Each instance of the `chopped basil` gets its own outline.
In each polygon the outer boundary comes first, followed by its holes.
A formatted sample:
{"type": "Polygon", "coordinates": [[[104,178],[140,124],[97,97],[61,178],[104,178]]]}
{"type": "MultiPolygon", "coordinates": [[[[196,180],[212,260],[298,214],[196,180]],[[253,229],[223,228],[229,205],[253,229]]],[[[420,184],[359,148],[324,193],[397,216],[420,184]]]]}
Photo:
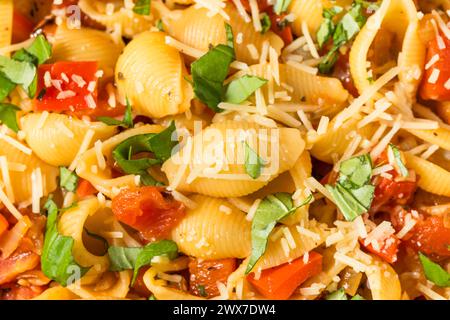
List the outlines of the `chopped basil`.
{"type": "Polygon", "coordinates": [[[338,58],[339,54],[339,48],[352,39],[361,29],[366,22],[366,18],[363,13],[363,5],[357,1],[354,2],[349,10],[334,27],[332,19],[337,12],[328,10],[329,11],[324,11],[323,15],[325,19],[318,32],[317,36],[320,46],[330,39],[332,33],[333,45],[327,54],[323,57],[321,62],[318,67],[321,73],[329,73],[332,69],[338,58]]]}
{"type": "Polygon", "coordinates": [[[243,102],[250,96],[259,88],[266,84],[267,80],[256,76],[244,75],[242,77],[232,81],[228,86],[226,90],[225,95],[224,101],[235,104],[239,104],[243,102]]]}
{"type": "Polygon", "coordinates": [[[351,300],[365,300],[364,297],[360,296],[362,295],[357,294],[350,299],[351,300]]]}
{"type": "Polygon", "coordinates": [[[157,29],[162,32],[164,32],[164,28],[163,23],[161,19],[159,19],[156,24],[157,29]]]}
{"type": "Polygon", "coordinates": [[[270,195],[263,199],[256,210],[252,223],[251,235],[252,245],[252,251],[249,263],[247,264],[246,274],[250,273],[253,268],[266,250],[267,246],[268,238],[278,221],[288,216],[294,212],[299,208],[307,204],[312,200],[312,196],[309,197],[297,207],[294,207],[291,194],[285,193],[275,193],[277,194],[270,195]]]}
{"type": "Polygon", "coordinates": [[[47,210],[47,222],[43,248],[41,258],[41,267],[44,274],[49,278],[57,282],[63,286],[67,286],[69,279],[78,280],[76,276],[82,276],[87,272],[89,268],[85,268],[79,265],[75,260],[72,253],[74,242],[74,238],[67,236],[63,236],[59,234],[57,226],[58,214],[58,209],[53,200],[49,199],[44,206],[47,210]]]}
{"type": "Polygon", "coordinates": [[[0,102],[4,100],[12,91],[16,86],[16,84],[12,82],[1,72],[0,73],[0,102]]]}
{"type": "Polygon", "coordinates": [[[108,252],[110,263],[110,268],[109,266],[110,271],[120,271],[134,269],[137,257],[143,249],[138,247],[134,248],[121,247],[115,246],[111,246],[108,248],[108,252]]]}
{"type": "Polygon", "coordinates": [[[317,40],[320,48],[322,48],[325,43],[330,39],[332,38],[335,28],[335,26],[333,20],[334,16],[339,13],[343,10],[340,6],[335,6],[329,9],[324,9],[323,13],[322,14],[324,19],[319,28],[317,32],[317,40]]]}
{"type": "Polygon", "coordinates": [[[142,248],[142,249],[137,256],[135,263],[133,276],[132,285],[136,279],[136,278],[141,267],[145,266],[150,264],[152,259],[157,256],[167,256],[170,260],[175,259],[178,255],[178,249],[177,245],[174,241],[168,240],[162,240],[155,242],[151,243],[142,248]]]}
{"type": "Polygon", "coordinates": [[[76,173],[71,171],[65,167],[60,167],[60,187],[64,188],[66,190],[71,192],[75,192],[77,188],[78,182],[78,177],[76,173]]]}
{"type": "Polygon", "coordinates": [[[234,38],[232,28],[228,23],[225,23],[225,27],[227,42],[227,46],[233,48],[234,50],[234,38]]]}
{"type": "Polygon", "coordinates": [[[5,125],[12,130],[17,133],[19,129],[17,121],[17,111],[20,110],[17,106],[11,104],[5,103],[0,103],[0,123],[1,123],[5,125]]]}
{"type": "Polygon", "coordinates": [[[208,296],[206,292],[205,287],[204,285],[198,285],[198,288],[197,286],[200,296],[205,297],[207,297],[208,296]]]}
{"type": "Polygon", "coordinates": [[[265,161],[249,146],[247,142],[244,142],[245,150],[245,170],[246,172],[251,178],[256,179],[261,175],[262,168],[264,167],[265,163],[265,161]]]}
{"type": "Polygon", "coordinates": [[[277,0],[274,6],[274,12],[279,15],[280,14],[283,12],[285,12],[288,8],[291,2],[291,0],[277,0]]]}
{"type": "Polygon", "coordinates": [[[341,288],[327,295],[325,299],[328,300],[348,300],[347,296],[345,292],[344,288],[341,288]]]}
{"type": "Polygon", "coordinates": [[[409,176],[409,172],[404,163],[402,159],[400,150],[394,145],[393,144],[389,144],[389,149],[391,150],[395,160],[397,166],[400,171],[400,172],[403,177],[407,177],[409,176]]]}
{"type": "Polygon", "coordinates": [[[450,273],[443,269],[439,264],[435,263],[426,256],[419,251],[419,258],[423,268],[426,278],[435,284],[440,287],[450,287],[450,273]]]}
{"type": "Polygon", "coordinates": [[[151,0],[137,0],[134,7],[133,8],[133,12],[140,15],[150,15],[151,11],[151,0]]]}
{"type": "Polygon", "coordinates": [[[271,24],[272,26],[271,20],[269,16],[265,11],[261,16],[260,20],[262,28],[261,33],[262,34],[264,34],[271,29],[271,24]]]}
{"type": "Polygon", "coordinates": [[[157,299],[153,294],[147,299],[150,300],[157,300],[157,299]]]}
{"type": "Polygon", "coordinates": [[[216,112],[222,112],[223,110],[218,107],[218,104],[224,100],[225,88],[223,83],[228,74],[230,65],[235,59],[235,54],[233,46],[229,46],[233,39],[230,39],[231,27],[225,23],[225,25],[227,36],[227,45],[220,44],[210,50],[191,65],[191,71],[192,75],[194,92],[197,98],[206,104],[210,108],[216,112]]]}
{"type": "Polygon", "coordinates": [[[121,121],[114,118],[108,117],[98,117],[97,120],[102,122],[110,126],[121,126],[125,128],[133,128],[134,126],[132,114],[132,108],[130,103],[129,102],[128,97],[126,100],[126,107],[123,120],[121,121]]]}
{"type": "Polygon", "coordinates": [[[8,58],[4,56],[0,56],[0,70],[4,75],[8,79],[13,83],[17,85],[21,85],[27,92],[35,79],[37,69],[35,65],[27,61],[19,61],[8,58]]]}
{"type": "Polygon", "coordinates": [[[344,216],[347,221],[352,221],[359,216],[369,210],[374,196],[375,187],[370,182],[372,174],[372,164],[370,156],[367,154],[362,156],[354,157],[342,162],[340,166],[339,178],[335,186],[327,185],[325,186],[335,201],[337,206],[344,216]]]}
{"type": "Polygon", "coordinates": [[[52,48],[50,44],[45,38],[42,34],[36,37],[36,38],[33,42],[30,47],[22,50],[24,50],[36,58],[38,64],[42,64],[46,62],[51,57],[52,53],[52,48]]]}
{"type": "Polygon", "coordinates": [[[161,164],[170,158],[172,151],[178,143],[178,140],[176,136],[176,127],[173,121],[168,128],[157,134],[152,133],[133,136],[120,143],[113,151],[113,158],[124,172],[128,174],[135,174],[141,176],[141,182],[145,185],[159,185],[161,184],[149,175],[147,169],[154,165],[161,164]],[[152,152],[155,158],[150,158],[132,159],[132,156],[144,152],[152,152]]]}

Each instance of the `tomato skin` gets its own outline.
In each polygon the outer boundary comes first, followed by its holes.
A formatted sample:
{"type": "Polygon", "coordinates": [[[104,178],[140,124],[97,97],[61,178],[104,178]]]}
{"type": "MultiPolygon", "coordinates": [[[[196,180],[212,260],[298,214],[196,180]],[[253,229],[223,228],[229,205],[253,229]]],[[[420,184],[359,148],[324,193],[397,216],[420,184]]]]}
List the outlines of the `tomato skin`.
{"type": "Polygon", "coordinates": [[[281,23],[286,15],[287,14],[278,15],[274,13],[272,8],[270,8],[269,13],[269,14],[271,21],[271,30],[279,36],[281,37],[284,42],[285,45],[288,45],[293,42],[293,35],[291,26],[287,25],[283,26],[280,26],[281,23]]]}
{"type": "Polygon", "coordinates": [[[417,187],[417,183],[412,181],[395,181],[395,179],[391,180],[380,176],[378,177],[375,189],[374,198],[372,202],[371,211],[375,212],[383,206],[390,204],[405,204],[409,202],[412,198],[417,187]]]}
{"type": "Polygon", "coordinates": [[[217,285],[217,281],[226,284],[228,278],[231,273],[235,271],[237,264],[236,259],[232,258],[226,258],[228,259],[210,260],[191,259],[189,266],[190,278],[189,284],[191,293],[197,296],[203,296],[199,286],[204,286],[204,292],[208,298],[214,297],[220,295],[217,285]]]}
{"type": "Polygon", "coordinates": [[[399,247],[400,241],[395,235],[391,235],[391,236],[384,240],[383,239],[383,243],[379,244],[379,250],[375,249],[371,243],[367,245],[364,244],[364,239],[360,239],[360,244],[368,251],[378,256],[387,262],[391,264],[397,261],[397,255],[399,247]]]}
{"type": "Polygon", "coordinates": [[[78,184],[78,186],[76,190],[77,197],[82,198],[95,194],[97,191],[93,185],[88,181],[84,179],[80,178],[78,184]]]}
{"type": "Polygon", "coordinates": [[[6,284],[0,288],[0,300],[29,300],[34,298],[42,293],[48,286],[31,286],[27,287],[16,284],[6,284]],[[4,293],[2,295],[1,292],[3,289],[4,293]]]}
{"type": "Polygon", "coordinates": [[[89,109],[88,103],[86,101],[86,96],[91,95],[96,103],[97,97],[97,84],[93,93],[88,91],[88,84],[93,81],[97,83],[97,80],[96,74],[98,67],[98,62],[57,62],[53,64],[46,64],[39,66],[38,75],[38,93],[45,91],[42,97],[37,97],[34,101],[34,109],[37,111],[58,111],[83,110],[89,109]],[[44,76],[46,72],[50,73],[52,80],[61,80],[61,89],[64,91],[68,90],[73,91],[76,95],[72,97],[64,99],[57,99],[59,91],[53,86],[45,88],[44,80],[44,76]],[[81,89],[72,79],[72,75],[76,75],[81,76],[86,83],[81,89]],[[63,80],[61,74],[63,73],[69,78],[69,82],[67,83],[63,80]]]}
{"type": "Polygon", "coordinates": [[[12,39],[12,43],[18,43],[26,40],[29,39],[34,27],[32,22],[26,18],[26,17],[16,10],[14,10],[13,15],[13,20],[12,39]]]}
{"type": "Polygon", "coordinates": [[[450,89],[445,89],[445,84],[450,77],[450,64],[447,62],[450,61],[450,39],[447,39],[446,36],[441,35],[446,47],[443,49],[439,49],[437,38],[434,39],[429,42],[428,47],[426,61],[430,61],[435,54],[439,55],[439,60],[431,67],[427,70],[424,71],[424,75],[420,89],[420,97],[425,100],[446,101],[450,100],[450,89]],[[428,80],[434,69],[440,70],[439,77],[435,84],[429,82],[428,80]]]}
{"type": "Polygon", "coordinates": [[[112,201],[112,210],[116,218],[120,221],[138,230],[146,240],[151,241],[162,239],[168,236],[170,232],[180,221],[185,215],[185,206],[181,203],[175,200],[170,200],[163,197],[162,192],[162,188],[147,186],[138,188],[122,190],[112,201]]]}

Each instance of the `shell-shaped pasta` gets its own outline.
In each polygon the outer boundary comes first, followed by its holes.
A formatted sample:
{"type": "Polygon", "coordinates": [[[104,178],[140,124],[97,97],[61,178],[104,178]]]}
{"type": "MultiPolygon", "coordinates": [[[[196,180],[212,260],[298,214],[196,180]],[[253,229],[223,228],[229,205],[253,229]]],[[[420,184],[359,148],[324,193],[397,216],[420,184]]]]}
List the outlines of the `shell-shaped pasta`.
{"type": "MultiPolygon", "coordinates": [[[[317,104],[324,104],[328,106],[340,106],[344,104],[348,97],[348,92],[344,88],[339,80],[335,78],[314,75],[296,68],[290,65],[283,64],[279,64],[280,76],[280,83],[285,83],[292,87],[294,91],[289,93],[294,102],[306,101],[307,102],[317,104]]],[[[265,78],[270,64],[258,64],[250,66],[250,71],[242,71],[237,74],[237,76],[247,73],[253,75],[265,78]]],[[[274,84],[274,91],[281,90],[286,90],[281,87],[274,84]]],[[[262,90],[267,93],[267,85],[262,90]]]]}
{"type": "Polygon", "coordinates": [[[79,296],[76,295],[71,291],[67,288],[60,286],[56,286],[47,289],[39,295],[36,297],[32,299],[35,300],[68,300],[79,299],[79,296]]]}
{"type": "Polygon", "coordinates": [[[339,159],[345,151],[350,141],[349,133],[354,131],[365,139],[370,139],[376,129],[373,123],[365,126],[359,129],[357,127],[358,122],[362,119],[362,115],[356,115],[343,123],[338,129],[334,129],[334,123],[336,118],[330,122],[329,130],[325,134],[320,136],[314,144],[311,153],[314,157],[322,161],[332,164],[335,162],[334,160],[335,156],[339,159]]]}
{"type": "Polygon", "coordinates": [[[14,195],[15,202],[19,203],[26,201],[31,201],[32,193],[32,173],[35,169],[40,168],[42,176],[43,186],[43,196],[47,195],[56,189],[57,185],[57,177],[59,174],[59,170],[55,167],[48,165],[33,154],[27,154],[18,149],[7,142],[2,138],[0,138],[0,156],[5,156],[10,167],[14,164],[15,166],[22,167],[17,170],[10,170],[9,173],[11,183],[14,195]]]}
{"type": "MultiPolygon", "coordinates": [[[[305,150],[302,154],[298,159],[294,166],[289,172],[295,184],[297,190],[299,189],[304,190],[306,189],[305,180],[312,175],[312,167],[311,158],[309,152],[305,150]]],[[[302,221],[306,222],[308,220],[309,204],[306,204],[298,209],[295,213],[282,220],[281,222],[287,225],[292,225],[298,223],[302,221]]],[[[297,205],[306,200],[307,196],[303,193],[299,198],[295,200],[297,205]]]]}
{"type": "Polygon", "coordinates": [[[116,62],[124,47],[123,42],[115,43],[108,33],[97,30],[87,28],[75,29],[69,29],[63,24],[58,27],[55,34],[52,52],[52,61],[94,61],[98,62],[99,69],[105,73],[99,81],[105,81],[113,77],[116,62]]]}
{"type": "Polygon", "coordinates": [[[13,9],[13,0],[5,0],[0,2],[0,48],[7,46],[11,44],[12,35],[13,9]]]}
{"type": "Polygon", "coordinates": [[[205,300],[205,298],[198,297],[177,289],[166,286],[167,282],[161,279],[156,279],[157,274],[157,270],[154,268],[149,268],[144,275],[143,278],[144,283],[149,291],[154,295],[157,300],[205,300]]]}
{"type": "Polygon", "coordinates": [[[197,193],[215,197],[240,197],[255,192],[266,185],[280,174],[292,168],[304,149],[304,142],[298,129],[282,128],[270,129],[264,128],[254,123],[232,121],[227,121],[213,124],[192,139],[192,149],[195,156],[190,156],[187,146],[163,164],[162,169],[172,186],[176,186],[177,190],[197,193]],[[249,142],[250,146],[255,145],[254,149],[266,161],[270,161],[263,170],[261,176],[257,179],[252,179],[245,171],[243,158],[244,136],[254,144],[249,142]],[[266,155],[260,154],[261,149],[266,155]]]}
{"type": "Polygon", "coordinates": [[[408,129],[406,129],[408,132],[421,139],[426,142],[437,145],[442,148],[446,150],[450,150],[450,130],[446,128],[441,127],[441,128],[430,130],[408,129]]]}
{"type": "MultiPolygon", "coordinates": [[[[91,171],[94,165],[98,165],[97,154],[94,148],[91,148],[83,154],[78,164],[76,171],[80,177],[87,180],[98,190],[111,199],[116,195],[114,191],[124,187],[131,187],[136,185],[134,175],[127,175],[113,179],[110,166],[106,166],[103,170],[100,166],[96,172],[91,171]]],[[[112,153],[115,147],[122,142],[132,136],[150,133],[159,133],[165,128],[158,125],[145,125],[140,127],[128,130],[112,137],[102,143],[101,148],[102,153],[106,160],[107,164],[113,165],[114,161],[112,157],[112,153]]]]}
{"type": "Polygon", "coordinates": [[[406,163],[407,167],[414,170],[420,177],[418,181],[418,186],[425,191],[439,195],[450,196],[450,172],[435,164],[429,161],[416,156],[409,154],[408,152],[404,153],[406,159],[406,163]]]}
{"type": "MultiPolygon", "coordinates": [[[[78,282],[72,284],[67,287],[70,290],[75,294],[83,299],[124,299],[128,293],[131,280],[131,271],[127,270],[118,273],[108,272],[102,274],[102,276],[97,283],[90,285],[83,285],[78,282]]],[[[82,277],[81,281],[84,279],[82,277]]]]}
{"type": "Polygon", "coordinates": [[[225,11],[231,19],[227,22],[221,15],[217,14],[211,17],[208,16],[208,10],[203,8],[196,8],[193,6],[163,18],[166,29],[169,35],[189,46],[205,52],[208,51],[210,45],[226,44],[226,36],[225,23],[229,23],[235,36],[241,32],[243,36],[243,43],[239,44],[235,43],[236,56],[237,60],[250,64],[257,62],[252,57],[247,47],[247,44],[253,44],[260,53],[264,42],[267,40],[279,55],[284,44],[282,39],[271,31],[262,34],[255,31],[252,23],[245,23],[244,19],[240,16],[235,8],[231,5],[227,5],[225,11]]]}
{"type": "Polygon", "coordinates": [[[308,27],[310,33],[315,36],[316,33],[319,28],[323,18],[322,19],[323,6],[322,1],[314,0],[293,0],[288,8],[288,12],[295,15],[295,19],[292,24],[292,28],[295,35],[300,36],[302,33],[302,22],[305,21],[308,27]]]}
{"type": "MultiPolygon", "coordinates": [[[[400,48],[401,52],[398,57],[398,64],[401,69],[399,75],[400,83],[404,85],[411,98],[413,93],[415,93],[420,80],[420,74],[423,68],[425,57],[425,47],[419,37],[419,25],[417,15],[417,11],[413,0],[385,0],[375,14],[371,16],[356,38],[350,52],[350,70],[357,89],[361,93],[370,85],[367,67],[369,49],[376,39],[377,34],[381,30],[395,35],[396,46],[400,48]],[[418,72],[418,76],[414,74],[418,72]]],[[[390,47],[395,47],[394,43],[390,47]]]]}
{"type": "Polygon", "coordinates": [[[71,164],[79,149],[88,130],[92,130],[94,134],[91,140],[91,146],[98,140],[104,140],[112,136],[117,132],[117,128],[100,122],[95,122],[87,123],[83,121],[67,115],[52,113],[49,114],[42,125],[42,113],[29,113],[21,118],[22,125],[22,129],[26,134],[26,142],[38,157],[47,163],[56,166],[67,166],[71,164]]]}
{"type": "Polygon", "coordinates": [[[376,257],[372,255],[372,262],[368,268],[366,274],[368,279],[368,283],[371,290],[373,300],[401,300],[402,291],[400,281],[398,276],[395,270],[387,263],[376,257]]]}
{"type": "Polygon", "coordinates": [[[322,224],[318,224],[314,221],[311,221],[308,226],[308,230],[316,234],[318,238],[313,238],[310,236],[298,232],[297,226],[283,227],[275,228],[272,234],[276,233],[279,228],[288,228],[289,232],[290,232],[295,243],[295,248],[290,248],[288,255],[283,248],[282,241],[285,238],[280,238],[275,241],[273,241],[269,238],[268,246],[264,254],[255,266],[255,270],[261,269],[262,270],[274,267],[296,259],[304,255],[305,253],[310,251],[322,244],[325,240],[329,233],[328,228],[322,224]]]}
{"type": "Polygon", "coordinates": [[[181,54],[176,49],[165,44],[165,35],[161,32],[146,32],[141,34],[131,41],[127,46],[117,62],[116,71],[116,81],[118,88],[122,95],[127,97],[137,113],[141,114],[154,118],[160,118],[171,115],[182,113],[189,109],[193,94],[192,86],[183,78],[187,73],[181,54]]]}
{"type": "Polygon", "coordinates": [[[78,5],[82,11],[92,19],[112,30],[114,29],[116,25],[120,26],[122,34],[127,37],[131,37],[142,32],[150,29],[152,25],[152,16],[146,16],[137,14],[129,9],[121,8],[123,3],[119,3],[118,10],[111,14],[106,14],[106,6],[107,2],[87,0],[79,0],[78,5]]]}
{"type": "Polygon", "coordinates": [[[251,253],[251,226],[250,222],[245,219],[244,213],[237,209],[224,199],[212,198],[199,195],[195,195],[190,198],[197,203],[196,208],[187,210],[186,216],[172,231],[172,238],[177,244],[180,251],[188,255],[204,259],[218,259],[235,257],[240,258],[245,258],[251,253]],[[229,214],[225,213],[220,210],[220,206],[226,206],[232,210],[229,214]]]}
{"type": "Polygon", "coordinates": [[[103,268],[109,264],[109,260],[107,256],[108,255],[100,256],[95,255],[88,251],[83,242],[83,237],[84,227],[87,219],[101,209],[101,205],[96,197],[95,197],[78,202],[75,207],[69,209],[63,212],[59,221],[58,226],[59,232],[63,235],[72,237],[74,241],[72,252],[75,259],[80,265],[84,267],[99,266],[103,268]]]}

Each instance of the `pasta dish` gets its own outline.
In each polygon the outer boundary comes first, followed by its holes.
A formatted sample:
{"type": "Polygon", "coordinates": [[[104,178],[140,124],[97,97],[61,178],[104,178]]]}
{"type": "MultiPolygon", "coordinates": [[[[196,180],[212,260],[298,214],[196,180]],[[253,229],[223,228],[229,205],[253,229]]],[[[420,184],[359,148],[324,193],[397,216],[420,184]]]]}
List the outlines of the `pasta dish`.
{"type": "Polygon", "coordinates": [[[70,300],[75,299],[202,300],[450,300],[450,0],[0,0],[0,299],[70,300]]]}

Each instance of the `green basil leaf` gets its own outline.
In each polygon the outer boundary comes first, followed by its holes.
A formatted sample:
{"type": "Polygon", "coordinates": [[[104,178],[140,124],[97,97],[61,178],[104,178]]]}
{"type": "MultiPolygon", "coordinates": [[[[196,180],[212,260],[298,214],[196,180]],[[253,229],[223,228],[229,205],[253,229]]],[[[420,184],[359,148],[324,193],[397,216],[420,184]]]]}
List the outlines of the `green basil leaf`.
{"type": "Polygon", "coordinates": [[[12,130],[17,133],[19,129],[17,121],[17,112],[21,109],[16,106],[11,104],[5,103],[0,103],[0,123],[4,124],[5,125],[12,130]]]}
{"type": "Polygon", "coordinates": [[[161,19],[159,19],[156,24],[157,29],[162,32],[164,32],[164,28],[163,23],[161,19]]]}
{"type": "Polygon", "coordinates": [[[1,72],[0,73],[0,102],[1,102],[15,89],[16,85],[16,84],[11,81],[1,72]]]}
{"type": "Polygon", "coordinates": [[[370,155],[367,154],[352,158],[342,162],[339,169],[340,173],[339,180],[340,184],[346,188],[355,188],[360,187],[368,183],[372,175],[372,163],[370,155]]]}
{"type": "Polygon", "coordinates": [[[271,20],[269,16],[265,11],[261,16],[260,20],[262,28],[261,33],[261,34],[265,34],[266,32],[270,30],[272,25],[271,20]]]}
{"type": "Polygon", "coordinates": [[[234,37],[231,25],[230,25],[227,23],[225,23],[225,27],[227,42],[227,46],[234,49],[234,37]]]}
{"type": "Polygon", "coordinates": [[[247,142],[244,142],[245,150],[245,170],[248,175],[254,179],[256,179],[261,175],[262,169],[265,165],[265,161],[249,146],[247,142]]]}
{"type": "Polygon", "coordinates": [[[194,92],[197,98],[203,102],[210,108],[216,112],[221,112],[222,110],[218,106],[219,103],[223,101],[225,90],[223,83],[228,74],[230,65],[235,59],[234,49],[232,47],[225,45],[218,45],[201,57],[191,65],[191,70],[193,81],[194,92]]]}
{"type": "Polygon", "coordinates": [[[439,264],[435,263],[426,256],[419,251],[419,258],[423,268],[426,278],[435,284],[440,287],[450,287],[450,273],[443,269],[439,264]]]}
{"type": "Polygon", "coordinates": [[[128,98],[126,98],[126,107],[123,120],[121,121],[114,118],[108,117],[97,117],[97,120],[102,122],[110,126],[121,126],[125,128],[133,128],[134,126],[132,114],[132,108],[130,103],[129,102],[128,98]]]}
{"type": "Polygon", "coordinates": [[[206,292],[205,287],[204,285],[199,285],[197,286],[200,296],[205,297],[207,297],[208,296],[206,292]]]}
{"type": "Polygon", "coordinates": [[[243,102],[255,92],[259,88],[260,88],[267,83],[267,80],[256,76],[244,75],[242,77],[232,81],[228,86],[225,93],[225,97],[224,101],[235,104],[239,104],[243,102]]]}
{"type": "Polygon", "coordinates": [[[67,285],[70,278],[74,276],[74,272],[77,272],[80,277],[84,275],[89,269],[81,266],[75,261],[72,252],[74,241],[73,237],[64,236],[60,235],[57,228],[58,209],[53,200],[49,199],[44,207],[47,209],[47,223],[43,248],[41,256],[41,267],[44,274],[49,278],[57,282],[63,286],[67,285]]]}
{"type": "Polygon", "coordinates": [[[318,66],[319,71],[323,74],[329,74],[332,70],[339,56],[338,49],[340,48],[335,46],[324,56],[318,66]]]}
{"type": "Polygon", "coordinates": [[[347,296],[345,292],[344,288],[341,288],[327,295],[325,299],[328,300],[348,300],[347,296]]]}
{"type": "Polygon", "coordinates": [[[133,12],[140,15],[150,15],[151,11],[151,0],[137,0],[134,7],[133,8],[133,12]]]}
{"type": "Polygon", "coordinates": [[[278,15],[287,10],[291,2],[291,0],[277,0],[274,6],[274,10],[277,15],[278,13],[278,15]]]}
{"type": "Polygon", "coordinates": [[[167,161],[171,157],[173,149],[178,145],[178,138],[176,134],[176,126],[174,121],[172,121],[169,127],[163,131],[157,134],[151,139],[149,140],[149,144],[153,153],[154,153],[156,158],[163,162],[167,161]]]}
{"type": "Polygon", "coordinates": [[[157,256],[161,256],[163,255],[167,256],[170,260],[175,259],[178,255],[178,249],[177,245],[174,241],[168,240],[163,240],[154,242],[147,245],[140,251],[136,259],[135,264],[132,282],[132,285],[135,281],[141,267],[145,266],[150,264],[152,259],[157,256]]]}
{"type": "Polygon", "coordinates": [[[36,66],[29,62],[25,61],[18,61],[10,59],[4,56],[0,56],[0,71],[4,74],[7,79],[16,84],[21,85],[27,90],[29,86],[33,83],[36,73],[36,66]]]}
{"type": "Polygon", "coordinates": [[[401,174],[403,177],[407,177],[409,176],[409,172],[402,160],[400,151],[395,145],[391,144],[389,144],[389,148],[391,149],[392,153],[394,156],[395,161],[399,169],[401,174]]]}
{"type": "Polygon", "coordinates": [[[328,191],[329,191],[337,206],[340,210],[344,216],[347,221],[352,221],[359,216],[368,211],[348,190],[338,183],[337,183],[335,187],[328,185],[325,186],[328,191]]]}
{"type": "Polygon", "coordinates": [[[38,35],[33,42],[30,47],[29,47],[25,49],[26,51],[37,59],[37,64],[42,64],[46,62],[51,57],[52,53],[52,48],[51,44],[47,41],[43,35],[38,35]]]}
{"type": "Polygon", "coordinates": [[[354,296],[349,300],[365,300],[361,295],[357,294],[354,296]]]}
{"type": "Polygon", "coordinates": [[[246,270],[246,275],[250,272],[266,250],[267,246],[268,238],[278,221],[288,216],[302,206],[306,205],[312,200],[312,196],[309,197],[297,207],[294,207],[291,194],[286,193],[277,193],[273,195],[270,195],[263,199],[256,210],[252,223],[251,235],[252,241],[252,251],[249,263],[246,270]]]}
{"type": "Polygon", "coordinates": [[[123,121],[114,118],[103,116],[99,117],[97,117],[97,121],[100,121],[108,125],[109,126],[119,126],[123,125],[123,121]]]}
{"type": "Polygon", "coordinates": [[[110,271],[120,271],[134,269],[136,262],[139,253],[144,249],[140,247],[132,248],[113,246],[108,247],[108,252],[110,263],[110,271]]]}
{"type": "Polygon", "coordinates": [[[64,188],[66,190],[71,192],[75,192],[77,188],[78,182],[78,178],[77,174],[64,167],[60,167],[60,187],[64,188]]]}
{"type": "Polygon", "coordinates": [[[333,21],[330,19],[325,18],[321,24],[317,32],[317,41],[319,45],[321,49],[325,43],[332,37],[335,27],[333,21]]]}
{"type": "Polygon", "coordinates": [[[147,299],[150,300],[157,300],[157,299],[153,294],[147,299]]]}

